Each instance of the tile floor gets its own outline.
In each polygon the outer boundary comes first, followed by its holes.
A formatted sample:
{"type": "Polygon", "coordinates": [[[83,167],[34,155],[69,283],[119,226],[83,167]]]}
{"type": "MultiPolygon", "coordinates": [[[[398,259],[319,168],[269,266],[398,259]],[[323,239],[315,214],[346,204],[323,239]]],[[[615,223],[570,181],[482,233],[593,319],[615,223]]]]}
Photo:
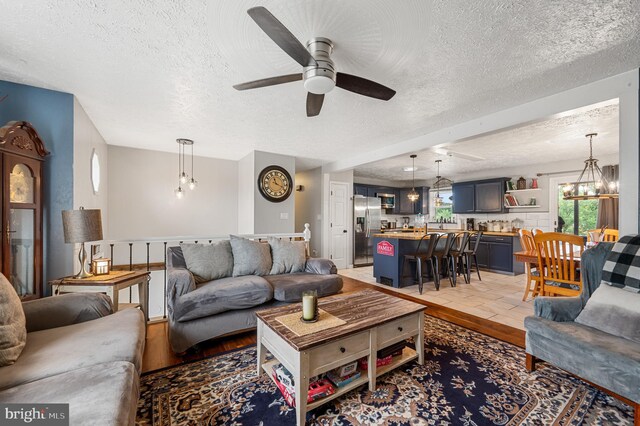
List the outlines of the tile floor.
{"type": "Polygon", "coordinates": [[[417,285],[396,289],[392,287],[376,283],[373,273],[373,266],[339,270],[339,274],[368,283],[393,290],[440,305],[496,322],[524,330],[523,322],[525,317],[533,314],[533,301],[530,297],[526,302],[522,302],[526,280],[526,275],[511,276],[481,271],[482,282],[478,280],[477,275],[472,274],[470,284],[466,284],[462,276],[458,276],[457,287],[451,287],[447,278],[441,281],[440,290],[436,291],[433,282],[426,282],[423,286],[423,295],[419,294],[417,285]]]}

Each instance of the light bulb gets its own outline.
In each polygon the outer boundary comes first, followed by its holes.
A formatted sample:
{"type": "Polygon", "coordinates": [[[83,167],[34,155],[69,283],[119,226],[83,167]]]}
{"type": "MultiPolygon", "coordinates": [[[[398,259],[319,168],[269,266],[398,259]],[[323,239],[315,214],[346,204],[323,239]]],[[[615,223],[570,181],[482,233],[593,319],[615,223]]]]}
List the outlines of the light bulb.
{"type": "Polygon", "coordinates": [[[612,192],[613,191],[615,190],[617,186],[616,182],[610,182],[609,184],[609,188],[612,192]]]}
{"type": "Polygon", "coordinates": [[[179,180],[181,184],[185,184],[189,181],[188,176],[185,172],[182,172],[180,176],[179,180]]]}
{"type": "Polygon", "coordinates": [[[193,177],[189,180],[188,186],[190,190],[194,190],[197,186],[197,182],[198,183],[193,177]]]}
{"type": "Polygon", "coordinates": [[[182,199],[184,196],[184,191],[180,185],[174,192],[175,194],[178,199],[182,199]]]}
{"type": "Polygon", "coordinates": [[[419,195],[415,190],[415,188],[411,188],[413,189],[409,192],[408,197],[411,202],[414,202],[418,200],[419,199],[419,195]]]}

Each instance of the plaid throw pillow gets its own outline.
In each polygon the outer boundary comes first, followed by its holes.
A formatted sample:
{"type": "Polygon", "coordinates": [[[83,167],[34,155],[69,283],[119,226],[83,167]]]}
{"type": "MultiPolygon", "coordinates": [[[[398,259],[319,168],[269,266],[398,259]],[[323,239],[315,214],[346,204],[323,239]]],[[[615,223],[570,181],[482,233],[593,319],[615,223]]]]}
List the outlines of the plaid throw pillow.
{"type": "Polygon", "coordinates": [[[608,256],[604,265],[602,275],[602,281],[607,284],[616,287],[635,292],[640,292],[640,235],[628,235],[622,237],[615,244],[608,256]]]}

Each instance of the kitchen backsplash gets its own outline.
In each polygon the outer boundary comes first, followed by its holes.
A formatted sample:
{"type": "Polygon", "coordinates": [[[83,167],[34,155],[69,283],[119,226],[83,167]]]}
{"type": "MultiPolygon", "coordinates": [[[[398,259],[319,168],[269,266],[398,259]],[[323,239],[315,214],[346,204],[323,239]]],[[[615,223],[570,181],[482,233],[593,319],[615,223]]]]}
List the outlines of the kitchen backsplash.
{"type": "MultiPolygon", "coordinates": [[[[524,228],[529,229],[537,228],[547,232],[553,231],[550,221],[550,215],[548,212],[532,213],[527,213],[522,212],[518,213],[492,214],[456,214],[456,223],[452,224],[443,224],[443,229],[458,229],[466,227],[466,218],[474,218],[476,225],[478,222],[497,221],[512,221],[516,219],[521,219],[524,223],[524,228]]],[[[413,225],[415,221],[415,215],[383,215],[381,219],[391,221],[396,221],[398,227],[402,227],[402,217],[410,217],[410,225],[413,225]]],[[[429,227],[434,227],[430,223],[429,227]]]]}

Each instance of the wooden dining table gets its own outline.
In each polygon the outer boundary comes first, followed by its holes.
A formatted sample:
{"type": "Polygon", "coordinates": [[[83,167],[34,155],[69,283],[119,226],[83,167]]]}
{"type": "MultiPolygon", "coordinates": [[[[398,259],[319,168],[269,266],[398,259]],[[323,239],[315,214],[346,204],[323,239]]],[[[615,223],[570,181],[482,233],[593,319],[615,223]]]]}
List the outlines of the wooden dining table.
{"type": "MultiPolygon", "coordinates": [[[[524,251],[513,252],[516,261],[527,263],[537,263],[538,259],[536,250],[522,250],[524,251]]],[[[574,252],[574,260],[577,266],[579,266],[581,260],[580,255],[580,250],[574,252]]]]}

